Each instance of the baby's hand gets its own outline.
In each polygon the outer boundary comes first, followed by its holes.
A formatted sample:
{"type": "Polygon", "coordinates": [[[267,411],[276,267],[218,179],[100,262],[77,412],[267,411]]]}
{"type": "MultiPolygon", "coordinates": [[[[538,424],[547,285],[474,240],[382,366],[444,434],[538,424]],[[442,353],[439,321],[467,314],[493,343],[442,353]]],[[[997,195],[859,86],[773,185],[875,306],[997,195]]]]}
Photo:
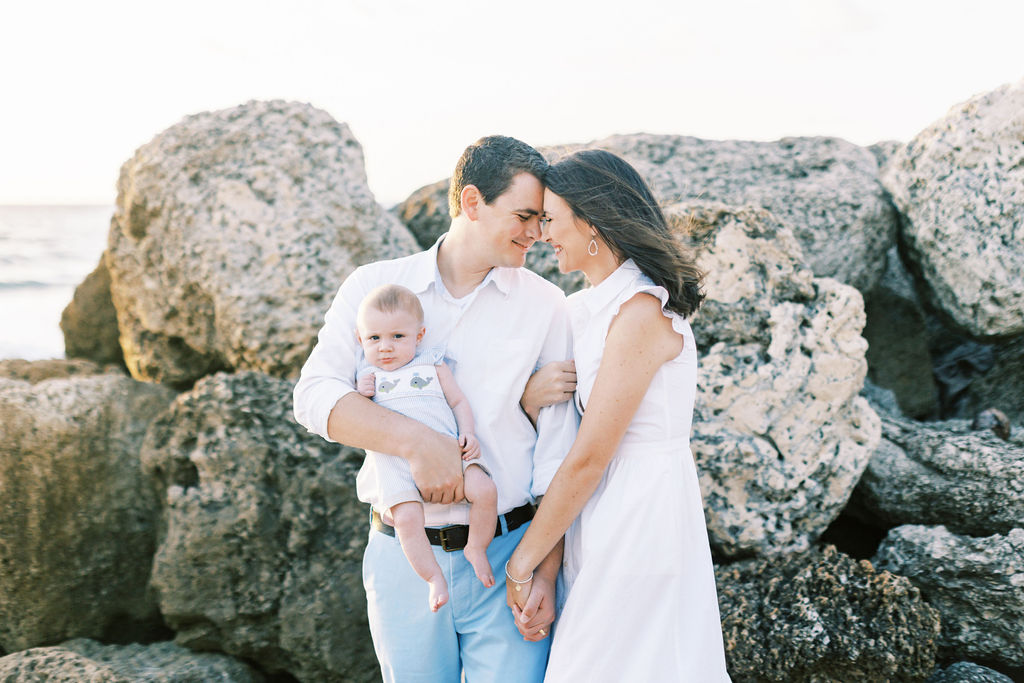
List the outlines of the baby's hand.
{"type": "Polygon", "coordinates": [[[472,460],[480,457],[480,446],[478,441],[474,434],[462,434],[459,438],[459,443],[462,448],[464,460],[472,460]]]}
{"type": "Polygon", "coordinates": [[[375,376],[372,372],[360,378],[357,383],[357,389],[360,394],[371,399],[375,394],[375,376]]]}

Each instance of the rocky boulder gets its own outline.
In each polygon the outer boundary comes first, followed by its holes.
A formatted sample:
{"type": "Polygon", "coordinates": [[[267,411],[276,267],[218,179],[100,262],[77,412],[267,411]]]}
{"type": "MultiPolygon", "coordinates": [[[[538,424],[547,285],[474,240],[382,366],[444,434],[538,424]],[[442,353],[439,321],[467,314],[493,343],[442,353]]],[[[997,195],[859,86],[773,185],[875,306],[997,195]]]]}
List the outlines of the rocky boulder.
{"type": "Polygon", "coordinates": [[[953,657],[998,662],[1011,667],[1024,667],[1024,561],[1024,529],[1014,529],[1003,535],[998,534],[981,538],[954,534],[942,526],[905,525],[892,529],[883,541],[873,561],[876,567],[905,576],[918,586],[927,602],[940,612],[942,623],[941,646],[944,654],[953,657]]]}
{"type": "MultiPolygon", "coordinates": [[[[419,189],[403,202],[394,208],[394,212],[412,233],[423,250],[433,245],[439,236],[448,230],[451,220],[448,205],[449,180],[443,180],[419,189]]],[[[567,294],[578,291],[586,285],[585,277],[579,271],[566,274],[560,273],[554,251],[547,243],[537,242],[527,253],[525,267],[556,284],[567,294]]]]}
{"type": "Polygon", "coordinates": [[[957,662],[942,670],[938,671],[927,679],[926,683],[1015,683],[1012,679],[992,669],[969,662],[957,662]]]}
{"type": "Polygon", "coordinates": [[[677,204],[667,210],[679,235],[697,250],[698,263],[707,274],[707,300],[692,322],[701,355],[699,391],[692,435],[712,546],[718,554],[729,557],[806,550],[839,514],[876,447],[880,436],[879,418],[860,394],[866,373],[863,302],[858,290],[829,278],[816,278],[804,263],[799,245],[787,225],[763,209],[729,207],[721,204],[677,204]]]}
{"type": "Polygon", "coordinates": [[[145,645],[105,645],[89,639],[74,639],[56,646],[35,648],[0,657],[0,680],[24,682],[73,683],[195,683],[209,681],[228,683],[262,683],[265,679],[260,673],[243,663],[223,654],[194,652],[168,642],[145,645]]]}
{"type": "Polygon", "coordinates": [[[84,358],[103,364],[124,365],[124,360],[120,345],[116,311],[111,300],[110,276],[103,257],[99,264],[76,288],[72,300],[62,312],[60,325],[65,341],[65,353],[68,358],[84,358]]]}
{"type": "Polygon", "coordinates": [[[33,384],[49,379],[104,374],[108,370],[93,362],[82,359],[53,359],[32,361],[21,359],[2,359],[0,363],[0,378],[20,380],[33,384]]]}
{"type": "Polygon", "coordinates": [[[925,284],[931,301],[958,325],[976,337],[1020,335],[1024,332],[1024,236],[1021,232],[1024,219],[1024,80],[975,97],[951,109],[946,115],[919,134],[889,160],[881,178],[903,216],[902,239],[925,284]]]}
{"type": "Polygon", "coordinates": [[[155,601],[147,588],[156,540],[158,505],[143,474],[138,455],[145,431],[154,417],[169,405],[174,394],[166,388],[140,383],[122,375],[109,374],[40,381],[36,384],[0,378],[0,568],[0,647],[11,652],[76,636],[102,637],[110,630],[132,622],[138,636],[160,624],[155,601]]]}
{"type": "Polygon", "coordinates": [[[809,553],[743,561],[715,569],[729,673],[734,681],[834,682],[922,681],[933,671],[940,625],[938,614],[922,600],[919,592],[907,579],[884,572],[876,572],[867,561],[856,562],[830,546],[809,553]]]}
{"type": "Polygon", "coordinates": [[[628,159],[651,184],[657,196],[666,204],[682,201],[714,201],[734,205],[755,205],[769,210],[791,228],[815,277],[832,277],[865,293],[872,289],[884,271],[884,255],[894,242],[898,218],[879,181],[877,160],[871,151],[837,138],[811,137],[786,138],[773,142],[728,140],[716,141],[683,136],[638,134],[613,136],[585,145],[608,150],[628,159]]]}
{"type": "Polygon", "coordinates": [[[133,377],[184,387],[217,369],[252,369],[283,377],[296,376],[313,345],[324,313],[343,279],[361,263],[410,254],[417,246],[405,227],[376,203],[366,183],[361,147],[346,126],[307,104],[255,101],[235,108],[189,116],[142,146],[120,171],[117,202],[106,258],[125,360],[133,377]]]}
{"type": "Polygon", "coordinates": [[[1024,527],[1024,437],[1017,433],[1010,442],[1002,440],[989,429],[973,431],[968,420],[920,423],[887,416],[882,418],[883,438],[858,484],[847,510],[867,522],[886,527],[908,524],[944,525],[952,532],[985,536],[1024,527]]]}
{"type": "Polygon", "coordinates": [[[166,622],[177,632],[176,643],[199,650],[215,649],[254,661],[270,672],[287,671],[304,681],[370,681],[379,676],[366,621],[366,602],[361,580],[361,561],[368,531],[367,507],[356,500],[354,483],[361,455],[306,432],[291,416],[291,383],[254,372],[208,376],[179,398],[148,432],[142,453],[146,469],[159,483],[164,508],[163,527],[151,578],[166,622]]]}

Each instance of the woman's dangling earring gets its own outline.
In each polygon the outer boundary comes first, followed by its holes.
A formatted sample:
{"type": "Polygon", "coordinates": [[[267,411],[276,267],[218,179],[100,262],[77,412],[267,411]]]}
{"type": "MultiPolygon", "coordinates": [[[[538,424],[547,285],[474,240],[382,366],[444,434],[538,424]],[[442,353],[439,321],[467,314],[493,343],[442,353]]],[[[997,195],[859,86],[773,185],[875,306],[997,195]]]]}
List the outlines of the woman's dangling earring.
{"type": "Polygon", "coordinates": [[[596,256],[598,253],[598,246],[595,239],[593,237],[588,245],[587,252],[590,256],[596,256]]]}

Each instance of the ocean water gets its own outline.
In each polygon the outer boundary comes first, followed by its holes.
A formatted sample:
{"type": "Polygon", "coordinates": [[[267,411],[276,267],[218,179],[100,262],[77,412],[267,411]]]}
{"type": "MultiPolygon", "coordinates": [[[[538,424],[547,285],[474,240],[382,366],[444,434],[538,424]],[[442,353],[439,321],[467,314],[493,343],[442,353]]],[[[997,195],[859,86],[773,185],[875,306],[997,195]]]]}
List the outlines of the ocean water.
{"type": "Polygon", "coordinates": [[[105,247],[113,206],[0,206],[0,358],[22,358],[27,359],[60,358],[64,357],[64,341],[59,325],[61,313],[72,297],[74,289],[97,264],[105,247]]]}

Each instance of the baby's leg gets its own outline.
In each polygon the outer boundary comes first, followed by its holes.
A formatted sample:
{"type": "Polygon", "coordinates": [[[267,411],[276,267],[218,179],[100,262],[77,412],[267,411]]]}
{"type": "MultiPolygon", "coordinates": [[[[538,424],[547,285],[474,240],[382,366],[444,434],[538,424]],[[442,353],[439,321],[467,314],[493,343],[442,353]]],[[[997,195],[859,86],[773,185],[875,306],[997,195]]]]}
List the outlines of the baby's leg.
{"type": "Polygon", "coordinates": [[[495,583],[486,551],[494,536],[497,520],[497,497],[496,488],[492,480],[482,468],[476,465],[469,465],[464,472],[464,491],[466,499],[471,503],[469,519],[469,528],[467,545],[464,550],[464,555],[473,567],[477,577],[485,587],[492,587],[495,583]]]}
{"type": "Polygon", "coordinates": [[[435,612],[448,601],[448,589],[441,569],[436,560],[424,530],[424,515],[422,503],[411,501],[395,505],[390,509],[399,542],[410,564],[417,574],[429,583],[429,604],[431,611],[435,612]]]}

